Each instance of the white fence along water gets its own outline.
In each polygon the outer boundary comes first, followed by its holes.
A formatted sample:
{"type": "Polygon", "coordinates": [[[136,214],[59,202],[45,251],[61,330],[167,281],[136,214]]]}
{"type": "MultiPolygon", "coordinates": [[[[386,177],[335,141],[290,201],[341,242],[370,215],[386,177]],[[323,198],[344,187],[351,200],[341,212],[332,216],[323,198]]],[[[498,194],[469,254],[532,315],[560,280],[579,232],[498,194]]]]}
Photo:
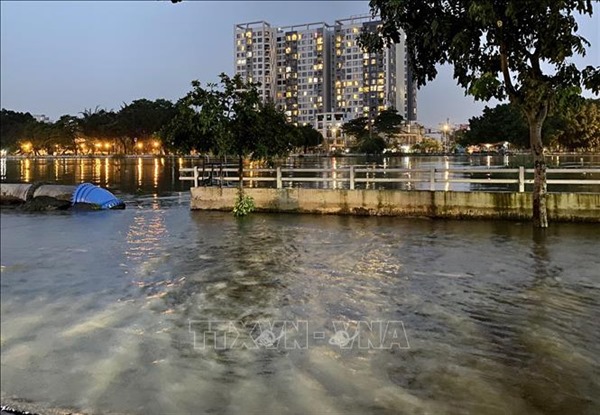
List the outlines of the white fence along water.
{"type": "MultiPolygon", "coordinates": [[[[340,168],[245,168],[243,181],[252,183],[265,182],[273,183],[273,187],[280,189],[302,183],[331,183],[333,188],[344,187],[353,190],[360,184],[370,185],[394,183],[426,184],[430,191],[435,191],[438,184],[443,184],[445,191],[452,190],[452,184],[502,184],[517,185],[519,192],[524,192],[526,185],[533,184],[533,169],[527,169],[523,166],[516,168],[444,168],[414,169],[351,166],[340,168]]],[[[237,167],[222,167],[210,170],[199,166],[189,168],[180,168],[180,180],[193,181],[193,186],[208,185],[226,186],[236,184],[239,180],[237,167]]],[[[600,169],[570,168],[548,168],[547,173],[547,185],[600,185],[600,169]]]]}

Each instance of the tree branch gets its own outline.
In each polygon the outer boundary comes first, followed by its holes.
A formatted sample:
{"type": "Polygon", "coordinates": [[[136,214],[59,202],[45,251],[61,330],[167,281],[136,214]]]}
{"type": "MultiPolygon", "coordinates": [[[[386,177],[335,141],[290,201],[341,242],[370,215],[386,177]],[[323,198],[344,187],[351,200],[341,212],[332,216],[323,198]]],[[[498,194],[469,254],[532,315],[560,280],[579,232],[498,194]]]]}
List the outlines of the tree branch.
{"type": "Polygon", "coordinates": [[[501,42],[500,47],[500,51],[501,67],[506,87],[507,92],[510,98],[517,103],[521,103],[521,98],[519,93],[515,89],[510,76],[506,46],[504,42],[501,42]]]}

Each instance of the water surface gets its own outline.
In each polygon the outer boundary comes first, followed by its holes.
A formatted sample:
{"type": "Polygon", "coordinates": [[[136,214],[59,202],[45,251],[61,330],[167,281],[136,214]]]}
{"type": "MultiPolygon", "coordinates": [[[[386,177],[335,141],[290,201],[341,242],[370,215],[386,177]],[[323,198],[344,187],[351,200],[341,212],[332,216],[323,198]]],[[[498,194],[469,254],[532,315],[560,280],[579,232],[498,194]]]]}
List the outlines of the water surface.
{"type": "Polygon", "coordinates": [[[407,219],[255,214],[245,220],[236,220],[229,213],[189,211],[187,193],[162,197],[132,196],[125,211],[76,213],[1,213],[2,271],[0,275],[2,328],[1,386],[3,401],[34,402],[42,408],[60,408],[91,413],[174,414],[218,413],[223,414],[366,414],[596,414],[600,406],[600,329],[600,295],[598,227],[555,223],[546,233],[536,234],[526,222],[454,222],[407,219]],[[201,320],[241,322],[307,321],[311,335],[304,349],[195,348],[189,322],[201,320]],[[335,335],[334,321],[347,323],[351,333],[361,321],[403,321],[410,348],[385,349],[352,347],[344,349],[328,341],[335,335]],[[314,338],[311,333],[323,333],[324,339],[314,338]]]}
{"type": "MultiPolygon", "coordinates": [[[[190,212],[187,184],[178,181],[178,168],[194,162],[156,158],[114,160],[8,160],[2,171],[2,181],[55,181],[63,184],[90,181],[110,188],[127,202],[126,211],[26,213],[14,210],[0,210],[1,401],[45,413],[55,410],[100,414],[323,414],[596,414],[600,412],[600,246],[598,225],[554,224],[545,232],[535,232],[529,223],[476,221],[460,222],[417,219],[258,214],[236,221],[229,212],[190,212]],[[244,341],[254,339],[254,323],[305,322],[307,332],[292,330],[291,337],[303,347],[231,347],[219,349],[209,340],[204,349],[198,347],[205,321],[234,322],[244,341]],[[362,322],[401,322],[404,330],[397,347],[387,348],[361,343],[336,343],[340,323],[350,336],[364,333],[362,322]]],[[[451,159],[454,165],[469,165],[485,159],[451,159]]],[[[441,161],[425,157],[408,161],[422,165],[441,161]]],[[[332,158],[292,163],[332,163],[332,158]]]]}

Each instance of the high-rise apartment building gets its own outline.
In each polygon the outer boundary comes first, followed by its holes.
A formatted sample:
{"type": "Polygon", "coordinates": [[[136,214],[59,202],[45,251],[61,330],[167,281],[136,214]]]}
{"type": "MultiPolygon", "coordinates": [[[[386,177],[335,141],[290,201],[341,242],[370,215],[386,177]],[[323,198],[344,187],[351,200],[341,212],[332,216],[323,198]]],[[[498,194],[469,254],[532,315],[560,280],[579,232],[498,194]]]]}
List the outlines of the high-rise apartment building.
{"type": "Polygon", "coordinates": [[[280,28],[276,32],[275,39],[277,56],[276,63],[276,69],[277,75],[275,88],[276,94],[276,102],[292,122],[303,124],[313,124],[316,114],[326,111],[330,106],[330,77],[331,59],[329,47],[331,32],[331,27],[325,23],[321,22],[280,28]]]}
{"type": "Polygon", "coordinates": [[[261,84],[260,92],[263,99],[272,99],[285,113],[290,121],[299,124],[311,124],[317,127],[317,115],[328,113],[344,114],[343,119],[349,120],[362,116],[374,118],[380,111],[394,107],[408,120],[416,120],[416,88],[410,73],[404,41],[379,53],[365,53],[356,42],[362,30],[375,30],[380,22],[367,16],[338,20],[332,26],[322,22],[275,28],[263,21],[235,25],[235,73],[240,74],[246,79],[261,84]]]}
{"type": "Polygon", "coordinates": [[[260,83],[259,92],[263,100],[273,99],[273,72],[276,56],[273,43],[273,30],[267,22],[262,21],[236,25],[234,30],[235,68],[235,73],[240,74],[247,81],[260,83]]]}
{"type": "Polygon", "coordinates": [[[394,107],[406,120],[416,120],[416,84],[413,80],[409,68],[404,39],[398,44],[377,53],[365,53],[357,43],[358,37],[362,31],[375,31],[380,22],[368,16],[361,16],[336,21],[333,47],[335,52],[335,74],[333,80],[334,98],[332,110],[338,112],[347,112],[349,120],[363,115],[373,119],[379,112],[394,107]]]}

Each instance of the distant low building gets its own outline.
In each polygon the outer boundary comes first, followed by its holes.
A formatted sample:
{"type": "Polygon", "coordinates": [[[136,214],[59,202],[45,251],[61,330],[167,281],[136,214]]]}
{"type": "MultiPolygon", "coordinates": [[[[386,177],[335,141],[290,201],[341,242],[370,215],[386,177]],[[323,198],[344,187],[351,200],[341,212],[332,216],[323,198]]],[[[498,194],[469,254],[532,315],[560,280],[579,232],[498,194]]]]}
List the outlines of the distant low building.
{"type": "Polygon", "coordinates": [[[347,114],[344,112],[329,112],[325,113],[321,113],[316,115],[315,129],[321,133],[323,137],[323,145],[325,149],[330,150],[334,148],[338,149],[343,148],[347,148],[349,144],[346,136],[343,131],[342,127],[347,121],[347,114]]]}
{"type": "Polygon", "coordinates": [[[36,121],[41,122],[47,123],[51,123],[51,121],[49,117],[44,114],[35,114],[37,115],[32,115],[36,121]]]}
{"type": "Polygon", "coordinates": [[[422,142],[424,137],[425,128],[416,122],[408,122],[404,127],[402,132],[398,134],[395,134],[387,138],[386,143],[388,147],[393,148],[402,149],[405,151],[413,146],[422,142]]]}

